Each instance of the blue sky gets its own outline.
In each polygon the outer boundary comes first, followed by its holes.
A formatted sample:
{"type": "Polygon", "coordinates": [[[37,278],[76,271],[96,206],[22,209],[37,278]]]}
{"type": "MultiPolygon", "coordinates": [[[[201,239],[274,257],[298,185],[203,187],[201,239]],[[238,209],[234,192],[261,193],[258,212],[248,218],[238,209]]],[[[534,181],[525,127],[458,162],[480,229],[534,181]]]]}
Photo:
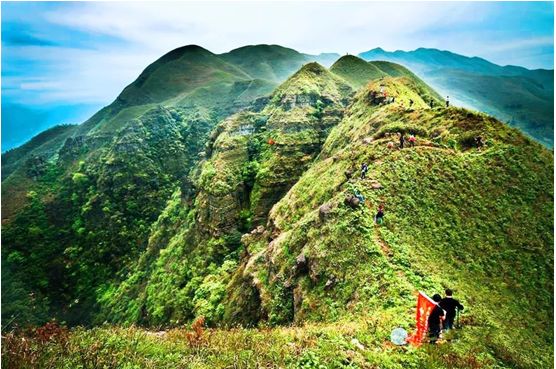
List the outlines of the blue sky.
{"type": "Polygon", "coordinates": [[[148,3],[122,2],[2,2],[2,151],[21,144],[37,133],[53,125],[63,123],[81,123],[101,107],[110,104],[123,88],[135,79],[146,66],[171,49],[188,44],[198,44],[218,54],[248,44],[268,43],[284,45],[306,53],[332,52],[356,54],[377,47],[387,50],[411,50],[421,47],[433,47],[471,56],[479,56],[501,65],[511,64],[534,68],[553,68],[554,53],[553,46],[554,5],[550,2],[340,2],[152,2],[148,3]]]}

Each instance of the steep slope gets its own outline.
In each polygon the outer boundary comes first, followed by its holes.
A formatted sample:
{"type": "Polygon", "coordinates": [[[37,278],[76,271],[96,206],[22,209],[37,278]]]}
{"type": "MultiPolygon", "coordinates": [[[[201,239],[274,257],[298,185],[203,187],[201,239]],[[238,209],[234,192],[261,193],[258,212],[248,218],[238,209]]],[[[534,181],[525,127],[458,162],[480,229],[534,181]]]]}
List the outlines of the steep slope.
{"type": "Polygon", "coordinates": [[[486,112],[520,129],[549,147],[553,146],[554,74],[552,70],[529,70],[525,68],[513,66],[500,66],[478,57],[468,57],[441,50],[421,48],[408,52],[404,51],[386,52],[381,47],[359,54],[363,59],[371,61],[382,60],[401,64],[407,66],[443,95],[450,95],[456,104],[486,112]],[[503,86],[500,88],[492,88],[492,86],[503,86]]]}
{"type": "MultiPolygon", "coordinates": [[[[59,132],[60,128],[43,134],[19,148],[3,155],[3,194],[19,193],[24,194],[32,190],[36,190],[37,182],[26,174],[26,167],[33,166],[35,162],[56,163],[61,174],[70,169],[74,163],[68,160],[58,160],[58,151],[70,146],[80,154],[71,160],[81,160],[91,154],[109,146],[118,134],[146,114],[156,110],[161,106],[178,110],[183,116],[190,117],[203,116],[201,120],[193,118],[193,122],[201,122],[205,126],[195,128],[201,131],[208,131],[223,117],[245,107],[258,98],[270,94],[275,84],[253,79],[238,67],[224,61],[214,54],[198,46],[190,45],[171,51],[146,68],[140,76],[123,91],[113,103],[102,109],[84,123],[53,136],[52,132],[59,132]],[[14,179],[9,178],[14,172],[14,179]]],[[[5,196],[2,205],[5,210],[2,215],[4,223],[12,218],[17,209],[22,207],[26,202],[25,196],[5,196]]],[[[202,147],[205,142],[200,142],[196,147],[202,147]]],[[[198,151],[191,155],[196,159],[198,151]]]]}
{"type": "MultiPolygon", "coordinates": [[[[304,66],[273,93],[267,106],[261,112],[245,111],[232,116],[217,127],[210,140],[209,157],[202,165],[194,181],[195,193],[189,196],[178,190],[153,229],[147,250],[142,256],[133,273],[119,286],[107,286],[101,300],[106,309],[106,318],[120,322],[139,322],[147,324],[172,324],[202,315],[212,324],[221,322],[231,314],[220,303],[224,296],[225,287],[237,265],[241,251],[240,235],[266,222],[268,211],[282,197],[304,172],[318,153],[329,131],[341,118],[351,90],[343,81],[318,64],[311,63],[304,66]],[[165,214],[173,214],[170,221],[165,214]]],[[[247,325],[254,320],[250,316],[247,325]]]]}
{"type": "MultiPolygon", "coordinates": [[[[439,292],[450,286],[469,304],[466,316],[465,350],[476,350],[505,366],[530,367],[551,365],[553,334],[541,328],[552,324],[553,222],[553,157],[550,152],[494,119],[460,109],[426,109],[426,102],[415,97],[416,110],[407,110],[397,105],[373,106],[367,97],[380,89],[377,82],[359,92],[345,114],[344,120],[332,130],[318,159],[283,198],[271,210],[267,228],[244,238],[248,255],[229,286],[227,303],[239,313],[249,308],[237,291],[255,287],[264,313],[274,323],[332,320],[342,316],[379,316],[376,328],[385,335],[395,326],[411,327],[416,291],[439,292]],[[388,149],[389,135],[401,132],[416,134],[417,146],[401,149],[388,149]],[[344,199],[355,190],[365,196],[365,204],[355,209],[345,205],[344,199]],[[369,162],[370,172],[367,180],[346,177],[343,173],[356,172],[362,162],[369,162]],[[386,223],[382,226],[373,225],[374,211],[381,202],[386,206],[386,223]],[[486,144],[477,148],[475,138],[481,136],[486,144]]],[[[381,82],[392,92],[402,81],[394,79],[381,82]]]]}
{"type": "MultiPolygon", "coordinates": [[[[27,309],[47,309],[49,314],[57,316],[71,323],[88,321],[96,306],[95,292],[99,285],[113,278],[115,273],[122,270],[137,257],[146,245],[149,227],[158,217],[176,185],[180,183],[197,161],[208,135],[209,119],[200,115],[188,115],[184,112],[170,108],[158,107],[129,122],[110,140],[96,144],[93,137],[77,137],[66,140],[64,146],[57,152],[55,160],[44,162],[42,172],[29,180],[31,190],[25,193],[25,202],[8,223],[3,226],[4,245],[2,249],[3,275],[2,283],[8,285],[16,278],[37,296],[35,303],[27,305],[27,309]]],[[[3,293],[4,301],[16,302],[15,296],[7,296],[7,288],[3,293]]],[[[4,182],[12,181],[12,175],[4,182]]]]}
{"type": "MultiPolygon", "coordinates": [[[[152,64],[109,105],[79,126],[56,129],[39,136],[21,148],[5,154],[3,158],[4,172],[7,176],[3,181],[2,195],[4,245],[2,259],[5,285],[22,286],[14,290],[4,289],[4,301],[13,301],[14,310],[5,306],[6,315],[23,308],[29,310],[23,321],[35,322],[53,314],[71,323],[86,322],[94,318],[99,287],[125,273],[147,246],[149,227],[159,216],[176,188],[193,192],[188,175],[205,154],[205,147],[211,130],[221,119],[249,106],[257,112],[264,107],[277,82],[253,78],[245,70],[200,47],[191,45],[170,52],[152,64]],[[34,291],[37,298],[28,302],[26,291],[34,291]],[[33,309],[44,311],[33,318],[33,309]],[[43,235],[29,234],[30,228],[43,235]],[[160,144],[168,139],[169,145],[160,144]]],[[[253,59],[272,59],[274,54],[260,55],[255,46],[253,59]]],[[[272,179],[258,181],[259,192],[266,192],[264,185],[272,179]]],[[[284,191],[296,180],[284,179],[284,191]]],[[[259,206],[261,210],[271,205],[262,203],[266,197],[261,196],[259,206]]],[[[291,61],[297,70],[297,61],[291,61]]],[[[319,114],[325,106],[319,106],[319,114]]]]}

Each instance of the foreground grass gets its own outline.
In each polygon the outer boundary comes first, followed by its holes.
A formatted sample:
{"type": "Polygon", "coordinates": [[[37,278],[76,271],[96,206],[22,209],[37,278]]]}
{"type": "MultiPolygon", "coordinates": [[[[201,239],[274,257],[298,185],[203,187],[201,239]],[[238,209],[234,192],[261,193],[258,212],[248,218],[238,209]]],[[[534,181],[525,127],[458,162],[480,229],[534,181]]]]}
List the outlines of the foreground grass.
{"type": "Polygon", "coordinates": [[[393,346],[383,334],[377,334],[376,326],[380,323],[371,317],[360,320],[330,324],[309,324],[297,327],[264,328],[250,329],[239,328],[227,329],[206,329],[198,326],[193,329],[178,328],[167,331],[154,332],[134,327],[127,328],[108,326],[89,329],[77,328],[70,331],[59,327],[34,330],[23,335],[8,334],[2,338],[2,368],[439,368],[507,368],[515,366],[504,363],[484,346],[477,346],[477,339],[481,334],[480,328],[468,326],[454,333],[450,341],[440,345],[424,345],[419,348],[393,346]]]}

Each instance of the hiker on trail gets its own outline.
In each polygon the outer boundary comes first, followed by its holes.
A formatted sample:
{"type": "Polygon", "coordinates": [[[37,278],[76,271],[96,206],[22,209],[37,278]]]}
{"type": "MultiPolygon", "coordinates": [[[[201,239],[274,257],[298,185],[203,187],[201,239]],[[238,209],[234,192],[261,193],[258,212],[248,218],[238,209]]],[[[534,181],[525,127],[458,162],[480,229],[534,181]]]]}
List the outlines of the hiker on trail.
{"type": "Polygon", "coordinates": [[[400,131],[399,136],[399,145],[400,149],[404,149],[403,148],[405,142],[405,138],[402,131],[401,133],[400,131]]]}
{"type": "Polygon", "coordinates": [[[384,213],[384,205],[382,204],[380,204],[378,208],[377,214],[375,216],[375,223],[377,224],[381,224],[383,223],[384,213]]]}
{"type": "Polygon", "coordinates": [[[414,103],[412,99],[410,99],[409,102],[409,108],[411,108],[413,104],[414,103]]]}
{"type": "Polygon", "coordinates": [[[446,108],[448,108],[450,104],[449,97],[450,96],[447,96],[446,101],[446,108]]]}
{"type": "Polygon", "coordinates": [[[454,319],[456,316],[456,310],[460,311],[464,309],[463,305],[457,300],[453,298],[453,292],[450,288],[445,290],[446,297],[441,300],[439,306],[446,311],[446,317],[444,323],[444,329],[447,331],[454,328],[454,319]]]}
{"type": "Polygon", "coordinates": [[[431,97],[429,104],[431,109],[433,109],[434,103],[434,101],[431,97]]]}
{"type": "Polygon", "coordinates": [[[359,178],[364,179],[366,178],[366,175],[368,171],[368,167],[367,163],[363,163],[361,167],[361,177],[359,178]]]}
{"type": "Polygon", "coordinates": [[[409,143],[411,147],[414,147],[416,140],[415,136],[411,134],[408,139],[409,143]]]}
{"type": "Polygon", "coordinates": [[[445,316],[444,310],[440,307],[439,303],[442,299],[439,294],[435,294],[432,298],[435,303],[434,309],[433,307],[428,318],[428,327],[429,333],[430,343],[436,343],[440,336],[441,331],[442,321],[445,316]]]}
{"type": "Polygon", "coordinates": [[[394,147],[394,142],[390,141],[387,143],[387,148],[389,149],[393,149],[394,147]]]}
{"type": "Polygon", "coordinates": [[[475,138],[475,144],[479,152],[481,149],[484,145],[485,144],[483,139],[482,136],[478,136],[476,137],[475,138]]]}

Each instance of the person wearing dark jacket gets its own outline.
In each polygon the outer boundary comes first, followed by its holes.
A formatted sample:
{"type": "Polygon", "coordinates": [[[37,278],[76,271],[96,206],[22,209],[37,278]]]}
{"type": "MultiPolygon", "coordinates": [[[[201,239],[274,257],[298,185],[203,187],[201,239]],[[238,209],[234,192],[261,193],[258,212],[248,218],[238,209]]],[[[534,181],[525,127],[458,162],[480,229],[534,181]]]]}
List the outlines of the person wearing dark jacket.
{"type": "Polygon", "coordinates": [[[430,342],[435,343],[439,338],[441,331],[442,323],[443,317],[444,319],[445,314],[444,310],[439,306],[439,302],[440,302],[442,298],[439,294],[435,294],[432,298],[435,303],[434,307],[431,311],[428,318],[428,327],[430,342]]]}
{"type": "Polygon", "coordinates": [[[441,308],[446,311],[446,317],[444,323],[444,329],[447,330],[453,329],[454,325],[454,319],[456,315],[456,310],[460,310],[460,311],[464,309],[463,305],[457,300],[452,297],[453,292],[450,288],[445,290],[446,297],[441,300],[439,304],[441,308]]]}
{"type": "Polygon", "coordinates": [[[405,141],[405,138],[403,132],[400,132],[399,135],[399,145],[400,149],[403,149],[405,141]]]}
{"type": "Polygon", "coordinates": [[[384,213],[384,205],[382,204],[380,204],[378,208],[377,214],[375,216],[375,223],[377,224],[381,224],[383,223],[384,213]]]}
{"type": "Polygon", "coordinates": [[[361,167],[361,174],[360,178],[363,179],[367,178],[366,177],[366,175],[368,171],[368,165],[365,163],[363,163],[361,167]]]}

